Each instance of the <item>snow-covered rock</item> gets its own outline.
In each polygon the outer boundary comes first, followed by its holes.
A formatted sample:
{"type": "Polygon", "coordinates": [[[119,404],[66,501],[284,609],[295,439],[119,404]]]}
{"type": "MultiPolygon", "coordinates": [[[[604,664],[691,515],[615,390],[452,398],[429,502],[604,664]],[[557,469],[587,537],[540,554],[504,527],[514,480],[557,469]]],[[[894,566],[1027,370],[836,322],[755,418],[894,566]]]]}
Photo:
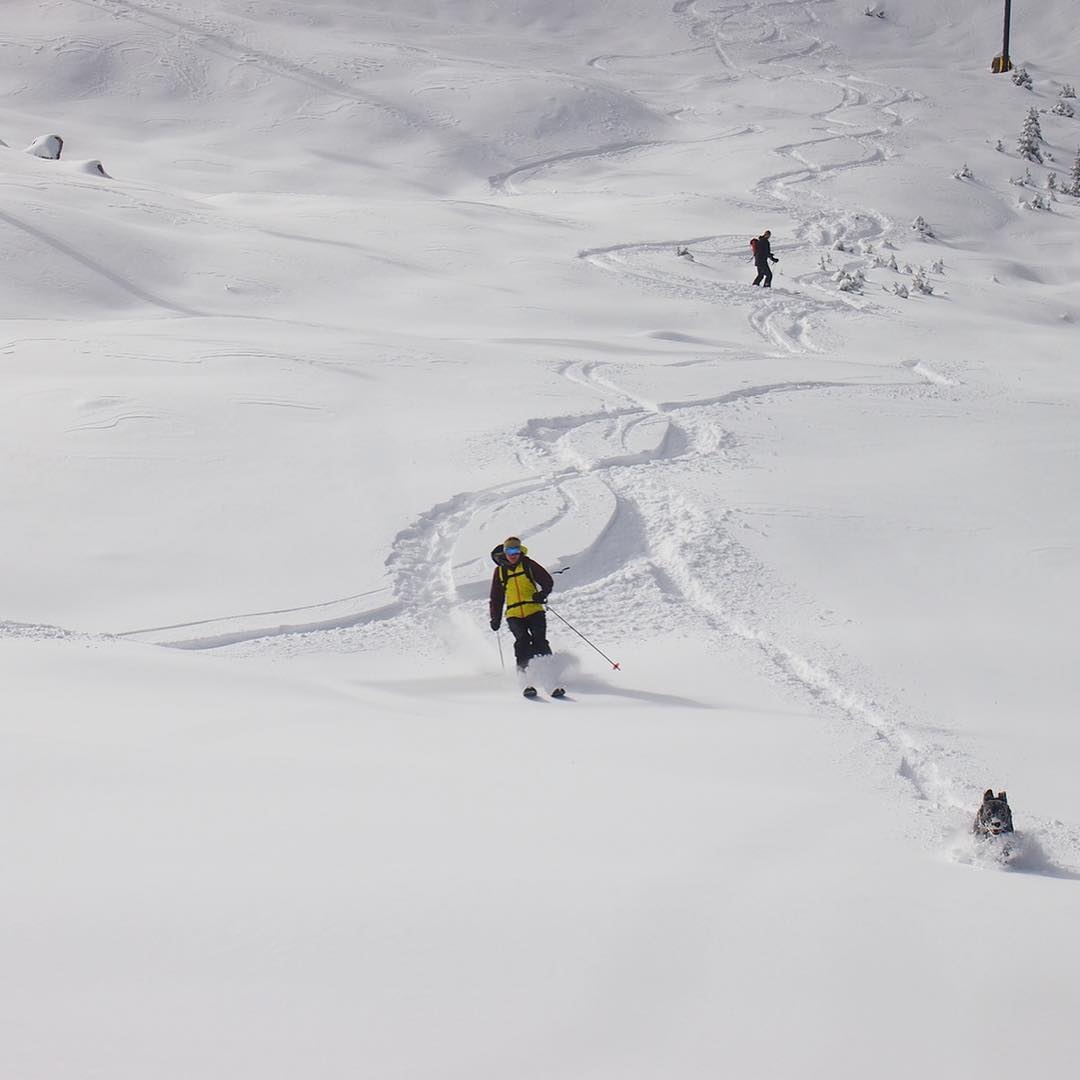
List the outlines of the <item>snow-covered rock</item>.
{"type": "Polygon", "coordinates": [[[61,136],[54,134],[37,136],[26,148],[25,152],[37,157],[50,160],[60,160],[63,148],[63,140],[61,136]]]}

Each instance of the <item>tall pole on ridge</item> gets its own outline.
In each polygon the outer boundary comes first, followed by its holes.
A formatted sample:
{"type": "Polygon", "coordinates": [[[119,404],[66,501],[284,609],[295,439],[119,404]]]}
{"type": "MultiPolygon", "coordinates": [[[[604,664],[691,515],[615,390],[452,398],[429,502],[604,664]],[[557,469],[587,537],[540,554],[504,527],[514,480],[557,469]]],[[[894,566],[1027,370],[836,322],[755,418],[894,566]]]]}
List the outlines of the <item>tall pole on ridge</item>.
{"type": "Polygon", "coordinates": [[[1004,0],[1004,15],[1002,55],[1003,59],[1003,70],[1008,71],[1012,66],[1009,54],[1009,48],[1011,13],[1011,0],[1004,0]]]}
{"type": "Polygon", "coordinates": [[[1010,71],[1013,66],[1009,54],[1011,11],[1011,0],[1004,0],[1003,46],[1001,55],[993,59],[991,71],[995,73],[1002,73],[1010,71]]]}

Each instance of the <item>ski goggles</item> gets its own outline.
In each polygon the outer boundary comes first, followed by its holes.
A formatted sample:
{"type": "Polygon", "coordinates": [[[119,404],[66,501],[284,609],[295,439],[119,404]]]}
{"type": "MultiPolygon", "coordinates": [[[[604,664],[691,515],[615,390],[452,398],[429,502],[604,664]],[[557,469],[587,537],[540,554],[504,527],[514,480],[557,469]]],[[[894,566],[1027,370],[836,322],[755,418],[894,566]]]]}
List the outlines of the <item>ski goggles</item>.
{"type": "Polygon", "coordinates": [[[522,552],[520,547],[508,547],[504,548],[504,552],[507,556],[514,555],[520,555],[522,552]]]}

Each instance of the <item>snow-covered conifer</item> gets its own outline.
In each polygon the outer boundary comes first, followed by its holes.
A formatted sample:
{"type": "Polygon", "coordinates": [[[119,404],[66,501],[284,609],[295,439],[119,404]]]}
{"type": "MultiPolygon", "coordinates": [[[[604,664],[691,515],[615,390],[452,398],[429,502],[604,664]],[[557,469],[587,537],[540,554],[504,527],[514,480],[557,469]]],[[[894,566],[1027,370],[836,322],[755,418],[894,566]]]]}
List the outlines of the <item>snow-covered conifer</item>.
{"type": "Polygon", "coordinates": [[[1043,157],[1040,149],[1040,145],[1043,139],[1037,110],[1033,107],[1028,110],[1017,145],[1017,150],[1020,155],[1028,160],[1042,163],[1043,157]]]}
{"type": "Polygon", "coordinates": [[[889,258],[888,265],[891,270],[895,272],[899,272],[899,266],[896,259],[895,253],[892,253],[889,258]]]}
{"type": "Polygon", "coordinates": [[[860,292],[865,284],[865,277],[862,269],[857,269],[853,271],[840,270],[834,275],[833,279],[837,284],[840,291],[851,292],[860,292]]]}
{"type": "Polygon", "coordinates": [[[1046,186],[1048,191],[1053,192],[1057,190],[1057,173],[1051,170],[1048,174],[1046,181],[1046,186]]]}
{"type": "Polygon", "coordinates": [[[960,169],[953,173],[954,178],[962,180],[973,178],[974,174],[966,162],[960,167],[960,169]]]}
{"type": "Polygon", "coordinates": [[[1073,106],[1069,100],[1062,95],[1050,110],[1051,113],[1071,118],[1075,116],[1075,111],[1073,106]]]}
{"type": "Polygon", "coordinates": [[[909,298],[909,291],[906,285],[898,282],[894,282],[893,289],[894,294],[905,299],[909,298]]]}
{"type": "Polygon", "coordinates": [[[1032,89],[1032,80],[1025,66],[1021,65],[1014,68],[1012,75],[1012,79],[1015,84],[1030,90],[1032,89]]]}
{"type": "Polygon", "coordinates": [[[934,238],[934,233],[931,227],[921,215],[916,217],[912,223],[911,228],[918,233],[921,238],[926,239],[934,238]]]}
{"type": "Polygon", "coordinates": [[[1061,87],[1060,94],[1061,98],[1072,99],[1076,98],[1076,92],[1071,84],[1066,83],[1061,87]]]}
{"type": "Polygon", "coordinates": [[[1080,148],[1078,148],[1070,174],[1068,183],[1065,189],[1066,193],[1080,198],[1080,148]]]}
{"type": "Polygon", "coordinates": [[[929,282],[925,268],[920,267],[914,274],[911,288],[925,295],[932,295],[933,291],[933,287],[929,282]]]}

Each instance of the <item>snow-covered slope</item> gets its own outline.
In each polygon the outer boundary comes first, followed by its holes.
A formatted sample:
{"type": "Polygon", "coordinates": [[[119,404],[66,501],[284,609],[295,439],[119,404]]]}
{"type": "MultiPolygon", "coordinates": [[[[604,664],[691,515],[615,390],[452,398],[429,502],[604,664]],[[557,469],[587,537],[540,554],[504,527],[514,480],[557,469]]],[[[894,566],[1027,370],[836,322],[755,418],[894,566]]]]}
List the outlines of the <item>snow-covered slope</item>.
{"type": "Polygon", "coordinates": [[[1065,0],[1017,14],[1012,51],[1033,77],[1030,90],[987,70],[1000,45],[1000,14],[970,0],[916,0],[867,18],[864,5],[552,0],[259,0],[7,0],[0,49],[0,290],[3,722],[3,1010],[2,1077],[698,1077],[1059,1075],[1073,1066],[1080,804],[1070,767],[1076,756],[1080,391],[1075,365],[1080,200],[1064,192],[1080,140],[1080,119],[1050,111],[1077,71],[1080,30],[1065,0]],[[565,681],[571,700],[525,702],[486,614],[490,548],[512,532],[558,577],[549,629],[556,659],[532,670],[542,687],[565,681]],[[982,789],[1009,788],[1023,854],[1003,873],[967,833],[982,789]],[[779,260],[772,292],[752,288],[748,240],[769,227],[779,260]],[[1044,163],[1021,160],[1015,143],[1028,108],[1040,109],[1044,163]],[[59,162],[23,152],[50,132],[64,137],[59,162]],[[563,619],[622,666],[614,671],[563,619]]]}

